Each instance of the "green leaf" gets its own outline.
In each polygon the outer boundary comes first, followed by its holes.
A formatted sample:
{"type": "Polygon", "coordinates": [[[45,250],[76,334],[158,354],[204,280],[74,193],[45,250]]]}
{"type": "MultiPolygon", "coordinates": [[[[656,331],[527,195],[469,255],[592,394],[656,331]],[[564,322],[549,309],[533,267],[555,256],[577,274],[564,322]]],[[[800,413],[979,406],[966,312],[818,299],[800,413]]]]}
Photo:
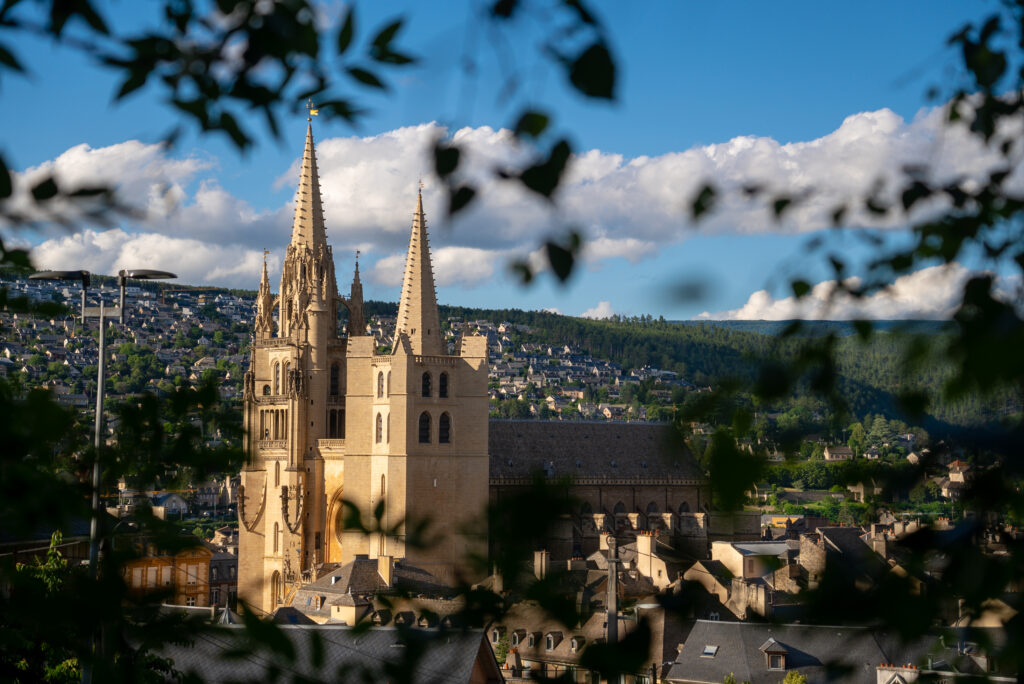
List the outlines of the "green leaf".
{"type": "Polygon", "coordinates": [[[35,200],[40,202],[50,200],[58,194],[58,187],[53,177],[49,177],[38,183],[32,188],[31,192],[35,200]]]}
{"type": "Polygon", "coordinates": [[[795,280],[790,284],[795,297],[802,298],[811,292],[811,285],[807,282],[803,280],[795,280]]]}
{"type": "Polygon", "coordinates": [[[373,46],[382,50],[387,50],[391,42],[395,37],[397,33],[402,27],[405,19],[398,19],[379,31],[372,41],[373,46]]]}
{"type": "Polygon", "coordinates": [[[347,69],[348,74],[360,83],[379,89],[386,90],[386,86],[376,75],[369,71],[358,67],[351,67],[347,69]]]}
{"type": "Polygon", "coordinates": [[[780,219],[783,214],[792,203],[792,199],[788,197],[779,197],[774,200],[773,205],[773,211],[776,219],[780,219]]]}
{"type": "Polygon", "coordinates": [[[351,44],[354,36],[355,28],[355,6],[352,4],[349,8],[338,37],[337,51],[339,56],[344,54],[351,44]]]}
{"type": "Polygon", "coordinates": [[[491,9],[492,16],[504,19],[511,18],[518,6],[518,0],[496,0],[491,9]]]}
{"type": "Polygon", "coordinates": [[[704,185],[691,203],[691,215],[693,220],[697,219],[712,208],[715,202],[716,196],[716,190],[710,185],[704,185]]]}
{"type": "Polygon", "coordinates": [[[510,270],[519,277],[521,284],[526,285],[533,281],[533,272],[527,261],[517,261],[510,264],[510,270]]]}
{"type": "Polygon", "coordinates": [[[615,75],[615,66],[610,53],[606,45],[600,41],[591,45],[576,58],[570,67],[569,78],[574,87],[586,96],[604,99],[614,99],[615,75]]]}
{"type": "Polygon", "coordinates": [[[572,252],[568,249],[549,240],[545,245],[549,262],[555,274],[561,282],[565,282],[571,274],[573,267],[575,258],[572,252]]]}
{"type": "Polygon", "coordinates": [[[137,69],[132,71],[122,84],[114,100],[119,100],[145,85],[150,72],[146,69],[137,69]]]}
{"type": "Polygon", "coordinates": [[[571,153],[571,149],[567,141],[563,139],[556,143],[552,148],[548,158],[544,161],[526,169],[519,176],[522,183],[532,190],[550,199],[558,185],[571,153]]]}
{"type": "Polygon", "coordinates": [[[0,200],[11,196],[13,189],[11,174],[2,156],[0,156],[0,200]]]}
{"type": "Polygon", "coordinates": [[[229,135],[236,146],[242,150],[246,149],[251,143],[249,137],[243,132],[234,116],[227,112],[221,112],[219,127],[229,135]]]}
{"type": "Polygon", "coordinates": [[[435,170],[438,176],[443,179],[455,171],[459,163],[461,150],[456,146],[439,143],[434,146],[434,154],[435,170]]]}
{"type": "Polygon", "coordinates": [[[0,44],[0,63],[15,71],[24,72],[24,68],[15,55],[15,54],[10,51],[2,44],[0,44]]]}
{"type": "Polygon", "coordinates": [[[869,341],[873,333],[873,326],[871,322],[866,320],[855,320],[853,323],[854,328],[859,338],[865,341],[869,341]]]}
{"type": "Polygon", "coordinates": [[[599,24],[593,14],[582,4],[581,0],[564,0],[565,6],[575,11],[578,18],[582,23],[593,26],[599,24]]]}
{"type": "Polygon", "coordinates": [[[451,216],[465,208],[474,199],[476,192],[473,187],[466,185],[462,185],[457,188],[450,189],[448,215],[451,216]]]}
{"type": "Polygon", "coordinates": [[[514,132],[517,137],[530,136],[535,138],[540,136],[549,125],[549,118],[546,114],[536,111],[526,111],[521,115],[514,128],[514,132]]]}

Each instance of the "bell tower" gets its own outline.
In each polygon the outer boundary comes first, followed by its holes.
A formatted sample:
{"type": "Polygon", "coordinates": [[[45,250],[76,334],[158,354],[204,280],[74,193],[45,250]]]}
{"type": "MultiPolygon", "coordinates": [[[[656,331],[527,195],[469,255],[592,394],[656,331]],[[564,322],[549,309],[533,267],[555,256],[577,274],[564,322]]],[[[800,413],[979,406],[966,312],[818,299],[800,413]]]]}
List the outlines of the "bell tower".
{"type": "Polygon", "coordinates": [[[399,530],[395,535],[342,532],[342,558],[345,563],[357,554],[402,558],[443,580],[470,579],[464,562],[469,552],[486,552],[486,531],[480,528],[488,499],[488,437],[487,354],[485,338],[475,335],[446,341],[440,322],[422,193],[418,194],[413,216],[393,347],[389,352],[381,353],[371,337],[351,337],[347,347],[347,435],[345,463],[345,488],[371,530],[376,524],[372,514],[383,501],[382,528],[399,530]],[[407,544],[409,532],[425,522],[430,545],[407,544]],[[475,526],[476,534],[466,531],[475,526]]]}
{"type": "Polygon", "coordinates": [[[267,614],[288,600],[290,590],[313,577],[325,561],[325,482],[340,470],[343,456],[345,351],[345,339],[338,334],[338,304],[362,311],[361,293],[346,300],[338,296],[332,250],[327,241],[311,122],[307,129],[290,242],[286,249],[277,298],[271,294],[266,262],[263,269],[256,304],[255,326],[244,390],[245,447],[248,457],[239,492],[239,599],[267,614]]]}

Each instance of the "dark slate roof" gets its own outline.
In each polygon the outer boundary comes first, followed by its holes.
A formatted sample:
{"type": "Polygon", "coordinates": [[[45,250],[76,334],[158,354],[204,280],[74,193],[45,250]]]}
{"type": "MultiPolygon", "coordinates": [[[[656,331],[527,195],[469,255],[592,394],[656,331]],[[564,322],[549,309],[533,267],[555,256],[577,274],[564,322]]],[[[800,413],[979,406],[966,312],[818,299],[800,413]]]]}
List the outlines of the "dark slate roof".
{"type": "Polygon", "coordinates": [[[665,424],[574,421],[506,420],[490,420],[489,428],[490,478],[527,478],[540,471],[551,477],[605,477],[617,479],[652,478],[702,479],[703,475],[692,455],[674,436],[672,429],[665,424]]]}
{"type": "Polygon", "coordinates": [[[923,644],[903,645],[894,637],[850,626],[784,625],[697,620],[681,651],[669,671],[667,679],[674,682],[702,682],[718,684],[728,673],[733,673],[737,681],[746,681],[752,684],[778,684],[785,676],[784,672],[768,669],[766,654],[763,647],[775,642],[769,650],[774,653],[786,651],[786,671],[797,670],[811,682],[828,682],[876,684],[876,667],[885,663],[915,662],[928,648],[923,644]],[[702,657],[706,646],[718,646],[714,657],[702,657]]]}
{"type": "Polygon", "coordinates": [[[249,652],[242,658],[230,659],[223,657],[226,650],[245,643],[243,628],[231,625],[213,633],[200,633],[191,645],[165,643],[158,652],[172,660],[176,669],[184,673],[195,673],[208,682],[255,682],[267,680],[269,668],[278,667],[287,681],[304,676],[320,681],[325,677],[337,676],[339,681],[384,681],[398,678],[420,684],[439,682],[469,682],[477,657],[483,658],[487,675],[499,676],[489,647],[483,645],[482,631],[405,630],[409,641],[428,642],[409,679],[394,674],[420,649],[404,647],[399,630],[391,628],[375,628],[359,634],[345,627],[321,626],[282,626],[282,631],[295,648],[296,658],[294,664],[288,664],[265,651],[249,652]],[[315,667],[312,656],[314,634],[323,642],[323,664],[315,667]]]}

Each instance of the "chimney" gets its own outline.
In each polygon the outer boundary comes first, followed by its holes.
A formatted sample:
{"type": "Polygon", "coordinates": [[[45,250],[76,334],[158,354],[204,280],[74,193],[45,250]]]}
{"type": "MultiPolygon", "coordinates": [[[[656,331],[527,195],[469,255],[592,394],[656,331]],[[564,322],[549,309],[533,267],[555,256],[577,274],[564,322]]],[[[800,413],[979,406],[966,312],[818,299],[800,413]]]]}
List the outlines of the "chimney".
{"type": "Polygon", "coordinates": [[[607,551],[609,548],[609,541],[610,535],[606,530],[600,534],[599,539],[599,550],[603,551],[607,551]]]}
{"type": "Polygon", "coordinates": [[[534,572],[537,579],[544,579],[547,574],[549,563],[549,552],[543,549],[534,552],[534,572]]]}
{"type": "Polygon", "coordinates": [[[582,557],[578,556],[574,556],[567,561],[567,570],[571,571],[576,570],[587,570],[587,565],[586,560],[582,557]]]}
{"type": "Polygon", "coordinates": [[[389,589],[393,586],[394,579],[393,575],[394,563],[394,557],[387,555],[389,556],[378,556],[378,573],[389,589]]]}
{"type": "Polygon", "coordinates": [[[618,643],[618,624],[617,579],[618,561],[615,537],[608,536],[608,566],[607,597],[606,601],[607,611],[606,643],[610,644],[618,643]]]}

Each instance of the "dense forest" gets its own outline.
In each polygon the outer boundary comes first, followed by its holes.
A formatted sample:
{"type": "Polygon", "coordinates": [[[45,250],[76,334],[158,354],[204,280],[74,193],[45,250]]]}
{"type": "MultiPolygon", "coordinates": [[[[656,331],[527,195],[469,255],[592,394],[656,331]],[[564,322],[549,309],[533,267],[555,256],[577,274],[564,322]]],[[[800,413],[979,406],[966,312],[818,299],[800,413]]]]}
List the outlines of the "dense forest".
{"type": "MultiPolygon", "coordinates": [[[[869,337],[853,334],[853,324],[844,322],[769,323],[752,321],[748,327],[716,322],[675,322],[649,316],[595,320],[565,316],[546,312],[442,307],[442,316],[467,320],[484,319],[526,325],[531,331],[526,340],[562,344],[617,363],[629,370],[647,365],[677,372],[693,384],[717,386],[734,380],[740,387],[752,387],[765,365],[774,359],[793,360],[811,343],[831,334],[839,379],[838,390],[853,417],[878,413],[924,425],[930,431],[938,434],[993,422],[1020,411],[1020,399],[1007,395],[985,402],[971,396],[950,402],[942,396],[953,369],[938,361],[938,352],[947,342],[948,323],[922,322],[880,322],[869,337]],[[897,396],[916,392],[929,400],[924,418],[903,415],[897,396]],[[919,350],[914,367],[905,366],[904,357],[909,344],[919,350]]],[[[373,302],[375,313],[394,314],[395,305],[373,302]]],[[[798,400],[808,393],[807,382],[798,385],[789,399],[798,400]]],[[[791,402],[783,401],[775,409],[787,409],[791,402]]]]}

